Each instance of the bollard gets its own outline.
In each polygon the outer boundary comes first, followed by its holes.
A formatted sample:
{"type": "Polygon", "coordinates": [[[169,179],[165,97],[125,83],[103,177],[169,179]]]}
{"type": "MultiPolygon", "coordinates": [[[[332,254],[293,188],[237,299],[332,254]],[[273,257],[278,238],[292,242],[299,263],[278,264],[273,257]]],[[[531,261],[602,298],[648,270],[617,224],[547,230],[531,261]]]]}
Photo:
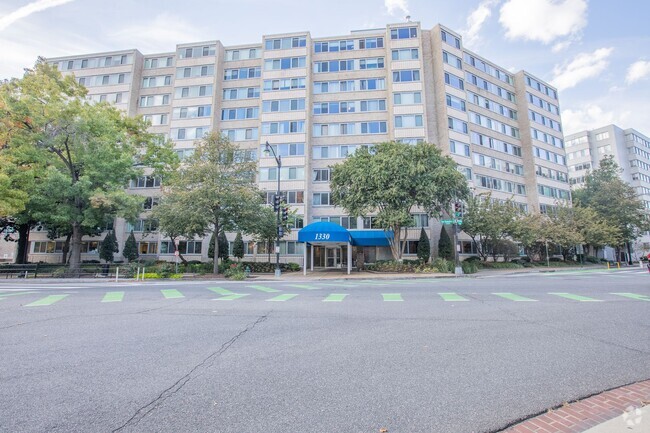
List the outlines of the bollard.
{"type": "Polygon", "coordinates": [[[115,282],[117,283],[119,280],[119,267],[116,267],[116,275],[115,282]]]}
{"type": "Polygon", "coordinates": [[[143,267],[142,270],[142,275],[141,280],[144,281],[145,279],[145,267],[143,267]]]}
{"type": "Polygon", "coordinates": [[[607,268],[609,271],[610,267],[610,264],[608,260],[607,264],[607,268]]]}
{"type": "Polygon", "coordinates": [[[617,268],[620,269],[620,262],[617,262],[617,268]]]}

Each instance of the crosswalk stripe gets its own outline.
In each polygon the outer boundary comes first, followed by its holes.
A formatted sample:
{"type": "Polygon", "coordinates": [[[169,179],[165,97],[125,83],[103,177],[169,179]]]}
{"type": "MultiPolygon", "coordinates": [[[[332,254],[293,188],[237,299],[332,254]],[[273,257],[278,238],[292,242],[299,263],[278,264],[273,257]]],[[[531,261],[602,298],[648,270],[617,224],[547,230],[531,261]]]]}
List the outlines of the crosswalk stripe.
{"type": "Polygon", "coordinates": [[[50,295],[45,297],[26,305],[26,307],[48,306],[60,301],[68,296],[68,294],[63,294],[61,295],[50,295]]]}
{"type": "Polygon", "coordinates": [[[625,297],[632,299],[644,301],[650,301],[650,296],[631,293],[612,293],[610,294],[625,297]]]}
{"type": "Polygon", "coordinates": [[[330,294],[322,301],[325,302],[341,302],[349,295],[345,294],[330,294]]]}
{"type": "Polygon", "coordinates": [[[207,289],[216,293],[220,295],[226,296],[234,294],[235,293],[231,291],[220,287],[208,287],[207,289]]]}
{"type": "Polygon", "coordinates": [[[453,292],[446,292],[444,293],[438,293],[439,296],[445,301],[455,302],[458,301],[468,301],[470,300],[453,292]]]}
{"type": "Polygon", "coordinates": [[[562,297],[568,299],[583,302],[602,302],[602,300],[600,300],[592,298],[579,295],[577,295],[569,293],[549,293],[549,294],[562,297]]]}
{"type": "Polygon", "coordinates": [[[268,301],[282,302],[287,301],[296,297],[299,294],[282,294],[267,300],[268,301]]]}
{"type": "Polygon", "coordinates": [[[35,293],[37,293],[38,292],[28,291],[30,292],[26,292],[4,293],[0,293],[0,300],[2,300],[8,297],[13,296],[17,296],[35,293]]]}
{"type": "Polygon", "coordinates": [[[513,293],[502,292],[500,293],[494,293],[492,294],[509,300],[520,302],[537,302],[537,300],[521,296],[513,293]]]}
{"type": "Polygon", "coordinates": [[[250,294],[246,294],[230,293],[232,294],[228,295],[218,298],[214,299],[214,300],[219,301],[229,301],[238,299],[249,295],[250,294]]]}
{"type": "Polygon", "coordinates": [[[123,299],[125,292],[121,291],[114,291],[112,292],[107,292],[101,302],[121,302],[123,299]]]}
{"type": "Polygon", "coordinates": [[[293,284],[286,285],[290,287],[305,289],[308,290],[314,290],[319,289],[318,287],[311,285],[293,284]]]}
{"type": "Polygon", "coordinates": [[[161,289],[161,291],[165,299],[171,299],[184,298],[184,296],[182,293],[175,289],[161,289]]]}
{"type": "Polygon", "coordinates": [[[402,297],[400,293],[382,293],[383,301],[403,301],[402,297]]]}
{"type": "Polygon", "coordinates": [[[264,286],[258,285],[250,285],[246,287],[252,288],[256,290],[268,293],[271,293],[280,292],[280,290],[264,286]]]}

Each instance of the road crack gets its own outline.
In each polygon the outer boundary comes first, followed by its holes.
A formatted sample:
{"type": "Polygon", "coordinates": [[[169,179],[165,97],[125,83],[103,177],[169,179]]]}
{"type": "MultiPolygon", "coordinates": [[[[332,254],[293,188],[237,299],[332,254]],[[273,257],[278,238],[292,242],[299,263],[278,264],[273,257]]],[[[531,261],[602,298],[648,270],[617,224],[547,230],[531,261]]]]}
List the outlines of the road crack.
{"type": "Polygon", "coordinates": [[[249,324],[242,330],[226,342],[222,344],[220,348],[209,355],[199,363],[193,367],[190,371],[177,380],[174,384],[164,390],[154,399],[137,410],[132,417],[128,419],[125,423],[112,431],[112,433],[120,432],[128,427],[136,425],[149,414],[158,407],[166,400],[178,392],[191,380],[196,376],[196,372],[203,368],[207,368],[211,367],[216,359],[230,348],[237,340],[263,322],[268,319],[270,312],[258,318],[255,322],[249,324]]]}

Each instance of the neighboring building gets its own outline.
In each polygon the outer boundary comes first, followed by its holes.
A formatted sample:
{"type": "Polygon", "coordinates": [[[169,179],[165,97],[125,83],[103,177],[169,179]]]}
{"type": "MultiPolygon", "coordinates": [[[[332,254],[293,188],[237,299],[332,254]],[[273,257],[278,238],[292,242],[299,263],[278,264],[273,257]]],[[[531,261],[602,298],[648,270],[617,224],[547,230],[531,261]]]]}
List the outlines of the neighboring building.
{"type": "MultiPolygon", "coordinates": [[[[570,182],[573,188],[579,188],[584,184],[586,175],[592,170],[597,169],[602,158],[609,155],[613,156],[615,161],[622,169],[621,178],[636,190],[640,200],[644,203],[646,209],[650,210],[650,138],[633,129],[623,129],[615,125],[610,125],[566,136],[567,163],[569,170],[570,182]]],[[[645,232],[633,245],[633,260],[650,252],[650,233],[645,232]]],[[[606,251],[607,258],[614,259],[614,251],[610,249],[606,251]]]]}
{"type": "MultiPolygon", "coordinates": [[[[259,161],[259,185],[271,202],[277,176],[274,159],[261,153],[267,140],[283,157],[282,188],[300,217],[295,223],[296,229],[314,221],[332,221],[354,230],[373,228],[373,217],[351,218],[330,203],[330,168],[360,147],[392,139],[414,144],[422,140],[438,144],[445,153],[453,156],[477,193],[490,191],[496,199],[513,198],[525,211],[545,211],[557,201],[570,198],[557,90],[524,71],[513,74],[463,48],[460,35],[440,25],[424,31],[417,22],[408,22],[336,37],[314,38],[307,32],[264,36],[261,43],[225,47],[218,41],[178,45],[174,52],[146,55],[134,50],[48,59],[66,74],[72,73],[88,88],[91,99],[111,101],[131,115],[142,114],[152,121],[151,131],[173,139],[181,159],[192,153],[195,140],[210,130],[220,130],[259,161]]],[[[129,191],[143,196],[143,215],[133,227],[118,219],[115,230],[121,246],[130,230],[135,231],[142,256],[173,260],[171,243],[155,234],[156,223],[147,219],[148,210],[156,205],[160,191],[160,180],[147,176],[132,182],[129,191]]],[[[60,260],[58,244],[35,232],[31,236],[30,261],[60,260]]],[[[409,233],[406,254],[414,256],[420,227],[427,227],[435,252],[441,226],[424,214],[415,214],[416,226],[409,233]]],[[[295,230],[281,241],[282,261],[301,261],[303,251],[295,230]]],[[[207,240],[195,239],[180,246],[188,259],[207,259],[207,240]]],[[[337,266],[346,260],[345,251],[317,250],[315,265],[337,266]]],[[[265,246],[246,242],[247,259],[267,260],[265,246]]],[[[388,248],[367,247],[364,251],[367,262],[389,257],[388,248]]],[[[97,258],[97,238],[87,239],[83,259],[97,258]]],[[[472,254],[472,243],[464,239],[462,243],[463,254],[472,254]]]]}

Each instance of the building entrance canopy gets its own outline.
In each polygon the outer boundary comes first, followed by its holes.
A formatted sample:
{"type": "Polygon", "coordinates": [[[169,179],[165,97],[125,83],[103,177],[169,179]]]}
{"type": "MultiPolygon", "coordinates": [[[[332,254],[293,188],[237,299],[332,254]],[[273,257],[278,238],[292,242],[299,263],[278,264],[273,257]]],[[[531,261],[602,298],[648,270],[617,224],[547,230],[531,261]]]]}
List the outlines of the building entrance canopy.
{"type": "MultiPolygon", "coordinates": [[[[352,246],[380,246],[384,247],[390,245],[389,241],[393,236],[392,231],[376,230],[348,230],[338,224],[329,222],[317,222],[308,225],[298,232],[298,242],[306,243],[308,245],[322,245],[326,246],[347,245],[347,273],[350,274],[352,258],[352,246]]],[[[306,274],[307,266],[307,245],[304,249],[304,260],[303,273],[306,274]]],[[[312,267],[313,265],[313,247],[312,249],[312,267]]]]}

